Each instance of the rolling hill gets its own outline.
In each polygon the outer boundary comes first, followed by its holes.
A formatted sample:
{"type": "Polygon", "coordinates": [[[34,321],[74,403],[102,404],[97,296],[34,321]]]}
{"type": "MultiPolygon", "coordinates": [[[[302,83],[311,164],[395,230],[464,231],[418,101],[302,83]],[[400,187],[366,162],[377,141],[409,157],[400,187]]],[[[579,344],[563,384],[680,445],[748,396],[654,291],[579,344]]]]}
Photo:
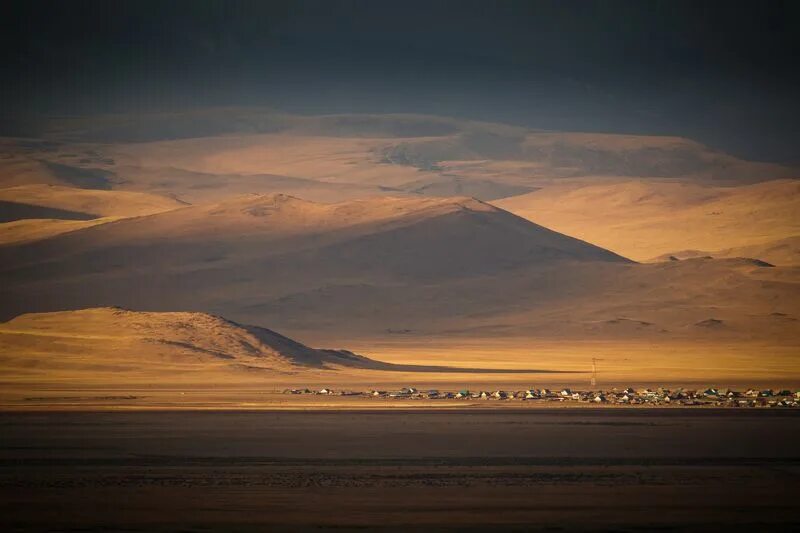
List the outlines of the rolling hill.
{"type": "Polygon", "coordinates": [[[73,231],[112,221],[114,217],[83,220],[41,219],[36,218],[16,220],[10,222],[0,223],[0,245],[14,245],[37,241],[73,231]]]}
{"type": "Polygon", "coordinates": [[[124,374],[129,379],[156,374],[161,379],[185,379],[185,375],[262,371],[271,374],[290,374],[312,369],[335,369],[343,367],[368,368],[393,367],[341,350],[316,350],[267,329],[242,325],[204,313],[172,312],[159,313],[131,311],[119,308],[93,308],[81,310],[21,315],[0,325],[0,361],[7,376],[13,375],[22,380],[40,378],[54,380],[78,377],[85,381],[94,378],[109,379],[109,374],[124,374]]]}
{"type": "Polygon", "coordinates": [[[187,204],[174,199],[153,194],[134,192],[85,189],[52,185],[35,184],[31,185],[0,188],[0,204],[15,204],[21,207],[25,207],[34,212],[16,219],[41,218],[66,219],[86,219],[106,217],[127,217],[147,215],[186,206],[187,204]],[[34,216],[36,207],[41,209],[42,213],[49,216],[34,216]],[[62,218],[57,215],[59,211],[66,213],[62,218]],[[47,213],[51,209],[55,213],[47,213]]]}
{"type": "MultiPolygon", "coordinates": [[[[119,220],[41,241],[0,249],[1,275],[7,280],[3,310],[5,317],[26,311],[113,304],[158,309],[236,310],[236,316],[259,317],[259,309],[274,305],[276,300],[304,290],[359,292],[403,288],[425,291],[425,287],[484,277],[503,276],[515,271],[546,268],[575,262],[628,263],[624,258],[578,240],[551,231],[474,199],[375,198],[334,204],[319,204],[281,195],[251,195],[212,205],[192,206],[147,216],[119,220]],[[94,288],[90,293],[82,289],[88,282],[94,288]]],[[[342,309],[341,314],[365,312],[356,301],[351,309],[342,309]]]]}
{"type": "Polygon", "coordinates": [[[4,318],[25,312],[117,305],[140,309],[210,311],[247,323],[267,323],[304,338],[342,342],[353,338],[406,336],[584,338],[641,339],[709,338],[786,340],[792,338],[798,310],[798,271],[771,267],[749,260],[695,260],[649,265],[636,264],[603,249],[547,229],[482,202],[464,198],[375,198],[324,205],[281,195],[250,195],[211,205],[192,206],[147,216],[120,220],[33,243],[0,249],[0,274],[6,282],[0,290],[4,318]],[[712,330],[694,325],[708,319],[722,320],[726,326],[712,330]]]}
{"type": "Polygon", "coordinates": [[[265,328],[235,323],[221,317],[199,312],[142,312],[113,307],[101,307],[57,312],[24,314],[0,324],[0,360],[5,380],[19,384],[59,383],[72,386],[148,383],[184,383],[289,381],[299,379],[343,379],[339,374],[344,371],[344,380],[356,376],[375,377],[386,371],[396,373],[392,379],[402,379],[410,373],[503,374],[552,372],[550,370],[473,368],[446,366],[395,364],[374,360],[346,350],[314,349],[265,328]]]}
{"type": "MultiPolygon", "coordinates": [[[[733,187],[710,186],[695,183],[635,180],[622,182],[614,180],[609,182],[567,184],[549,187],[532,193],[494,202],[498,206],[538,223],[588,241],[640,261],[649,260],[657,256],[674,254],[681,250],[713,250],[736,249],[718,256],[723,257],[756,254],[771,242],[800,236],[800,183],[796,180],[775,180],[733,187]]],[[[792,254],[779,256],[769,255],[779,264],[795,264],[784,260],[792,258],[792,254]]],[[[770,262],[769,258],[752,255],[770,262]]]]}
{"type": "Polygon", "coordinates": [[[41,184],[0,188],[0,245],[17,244],[34,241],[128,217],[147,215],[186,206],[184,202],[156,195],[136,192],[97,190],[41,184]]]}
{"type": "Polygon", "coordinates": [[[419,115],[356,115],[296,116],[261,108],[225,108],[178,113],[59,118],[43,122],[40,141],[8,139],[2,146],[11,159],[0,159],[0,186],[28,183],[51,183],[87,188],[141,191],[176,197],[194,203],[216,202],[237,193],[287,193],[318,201],[341,201],[374,194],[444,196],[464,194],[491,200],[517,195],[569,178],[625,177],[658,178],[737,184],[796,175],[796,170],[773,164],[744,161],[689,140],[672,137],[643,136],[537,131],[506,125],[419,115]]]}
{"type": "Polygon", "coordinates": [[[651,261],[664,261],[677,259],[679,260],[691,258],[708,256],[718,258],[730,258],[743,257],[758,258],[769,263],[779,265],[800,265],[800,236],[794,236],[758,244],[736,247],[713,251],[685,250],[668,253],[652,259],[651,261]]]}

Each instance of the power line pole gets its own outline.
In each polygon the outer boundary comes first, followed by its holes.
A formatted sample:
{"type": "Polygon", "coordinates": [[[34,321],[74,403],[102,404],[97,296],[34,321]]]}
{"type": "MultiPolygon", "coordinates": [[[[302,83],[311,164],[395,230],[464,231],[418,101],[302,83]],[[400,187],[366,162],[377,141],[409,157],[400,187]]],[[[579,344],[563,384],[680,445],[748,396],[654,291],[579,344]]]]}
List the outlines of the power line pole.
{"type": "Polygon", "coordinates": [[[590,384],[593,387],[597,385],[597,368],[596,364],[597,358],[593,357],[592,360],[592,373],[591,377],[590,384]]]}

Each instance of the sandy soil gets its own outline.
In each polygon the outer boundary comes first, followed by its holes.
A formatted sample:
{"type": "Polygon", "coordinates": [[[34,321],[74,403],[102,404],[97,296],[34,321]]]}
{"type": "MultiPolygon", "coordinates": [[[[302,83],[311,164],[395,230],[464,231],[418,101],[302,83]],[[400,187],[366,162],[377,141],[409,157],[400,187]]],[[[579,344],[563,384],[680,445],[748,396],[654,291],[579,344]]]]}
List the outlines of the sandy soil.
{"type": "Polygon", "coordinates": [[[605,410],[514,413],[336,413],[241,413],[49,413],[0,415],[0,524],[6,529],[157,530],[296,530],[334,527],[407,530],[476,529],[649,530],[660,528],[696,531],[721,528],[758,530],[797,527],[800,517],[794,492],[800,470],[795,444],[797,413],[782,412],[652,411],[612,411],[605,410]]]}

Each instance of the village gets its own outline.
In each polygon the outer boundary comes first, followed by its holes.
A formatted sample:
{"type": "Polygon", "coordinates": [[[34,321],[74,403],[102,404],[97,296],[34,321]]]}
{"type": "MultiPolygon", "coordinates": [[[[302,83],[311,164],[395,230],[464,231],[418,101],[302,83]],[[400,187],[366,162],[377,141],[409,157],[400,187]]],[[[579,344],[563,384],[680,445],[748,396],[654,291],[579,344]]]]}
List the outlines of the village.
{"type": "Polygon", "coordinates": [[[405,387],[395,391],[374,389],[366,391],[336,390],[330,388],[314,389],[307,388],[297,389],[284,389],[283,394],[350,396],[389,400],[469,400],[523,402],[580,403],[593,405],[646,406],[693,406],[747,408],[800,408],[800,391],[761,389],[748,389],[742,392],[725,388],[708,388],[700,390],[656,388],[636,389],[632,388],[603,390],[575,390],[568,388],[556,390],[532,388],[515,392],[501,390],[489,391],[485,390],[473,391],[464,389],[456,391],[420,390],[414,387],[405,387]]]}

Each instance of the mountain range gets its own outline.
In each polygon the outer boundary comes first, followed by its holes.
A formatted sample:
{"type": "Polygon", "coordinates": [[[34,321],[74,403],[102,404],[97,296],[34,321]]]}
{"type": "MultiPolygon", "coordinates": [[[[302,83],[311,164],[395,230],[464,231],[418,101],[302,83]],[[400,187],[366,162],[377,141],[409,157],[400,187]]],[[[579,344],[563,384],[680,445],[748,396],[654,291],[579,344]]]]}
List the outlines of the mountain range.
{"type": "Polygon", "coordinates": [[[567,345],[589,342],[713,345],[717,348],[738,343],[785,348],[797,345],[800,190],[790,167],[737,159],[686,139],[528,130],[516,127],[416,115],[298,117],[261,109],[230,109],[178,114],[55,119],[45,124],[38,139],[4,139],[0,144],[0,320],[12,320],[24,313],[62,312],[44,317],[76,328],[84,309],[121,307],[158,313],[136,316],[137,323],[179,311],[205,318],[209,312],[243,324],[266,324],[292,336],[347,347],[388,342],[418,346],[430,338],[452,343],[557,342],[567,345]]]}

